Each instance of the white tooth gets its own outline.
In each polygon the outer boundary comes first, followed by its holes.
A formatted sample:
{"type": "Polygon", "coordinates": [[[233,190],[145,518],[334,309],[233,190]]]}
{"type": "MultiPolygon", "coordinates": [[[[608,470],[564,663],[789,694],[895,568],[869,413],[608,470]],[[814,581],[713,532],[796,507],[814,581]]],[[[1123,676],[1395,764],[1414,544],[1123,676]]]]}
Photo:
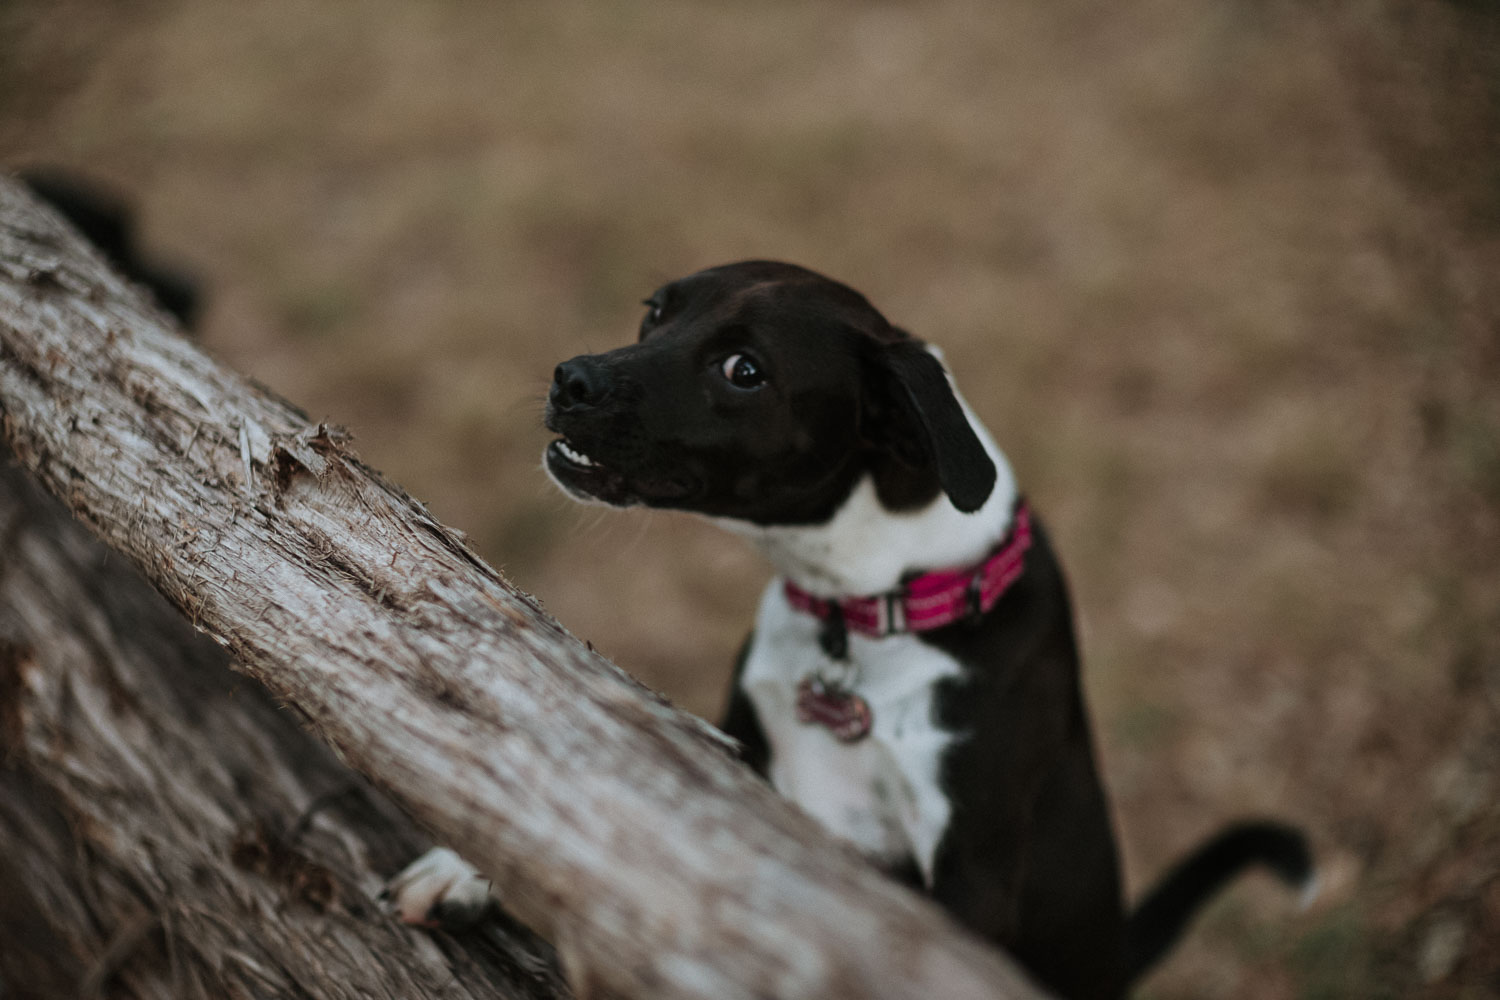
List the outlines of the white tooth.
{"type": "Polygon", "coordinates": [[[577,464],[585,466],[593,466],[594,462],[586,456],[576,451],[563,441],[559,441],[559,450],[571,461],[577,464]]]}

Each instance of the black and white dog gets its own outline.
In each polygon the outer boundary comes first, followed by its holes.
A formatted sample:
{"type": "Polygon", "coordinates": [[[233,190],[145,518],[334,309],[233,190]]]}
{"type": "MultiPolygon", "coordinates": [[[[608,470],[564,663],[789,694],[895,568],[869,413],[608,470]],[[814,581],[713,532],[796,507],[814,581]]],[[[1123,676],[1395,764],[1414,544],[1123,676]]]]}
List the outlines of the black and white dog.
{"type": "MultiPolygon", "coordinates": [[[[752,261],[712,268],[668,284],[648,299],[638,343],[603,354],[577,357],[556,367],[546,425],[560,436],[545,452],[546,468],[562,488],[580,500],[687,510],[705,515],[763,550],[780,574],[766,592],[736,674],[724,727],[774,787],[891,873],[930,895],[967,926],[1010,951],[1046,986],[1068,998],[1116,997],[1172,943],[1201,903],[1241,869],[1262,862],[1291,884],[1310,883],[1311,861],[1301,834],[1274,823],[1233,826],[1194,853],[1128,914],[1123,904],[1116,848],[1085,713],[1068,591],[1043,526],[1027,506],[999,449],[952,386],[935,351],[889,323],[859,292],[807,270],[783,263],[752,261]]],[[[484,882],[450,852],[434,851],[400,875],[392,887],[400,911],[414,921],[469,915],[485,904],[484,882]]]]}

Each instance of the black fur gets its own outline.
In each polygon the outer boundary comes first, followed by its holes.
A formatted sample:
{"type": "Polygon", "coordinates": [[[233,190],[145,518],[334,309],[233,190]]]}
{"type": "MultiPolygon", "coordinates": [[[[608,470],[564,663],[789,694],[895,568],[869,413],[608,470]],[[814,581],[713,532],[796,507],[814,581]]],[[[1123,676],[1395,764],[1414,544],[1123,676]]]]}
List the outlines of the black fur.
{"type": "Polygon", "coordinates": [[[943,789],[968,821],[954,821],[938,847],[933,895],[961,920],[991,940],[1003,943],[1046,986],[1067,997],[1114,997],[1125,984],[1121,951],[1125,920],[1115,842],[1083,701],[1069,595],[1043,524],[1033,515],[1033,544],[1026,554],[1024,572],[996,606],[978,623],[960,623],[919,636],[965,664],[965,674],[939,688],[936,710],[945,729],[973,734],[950,749],[942,770],[943,789]]]}
{"type": "Polygon", "coordinates": [[[937,359],[915,340],[903,340],[880,351],[880,363],[890,374],[908,414],[904,424],[921,428],[920,452],[912,455],[911,464],[918,467],[927,459],[935,464],[940,484],[958,510],[968,513],[978,510],[989,496],[996,479],[996,470],[951,391],[946,374],[937,359]]]}

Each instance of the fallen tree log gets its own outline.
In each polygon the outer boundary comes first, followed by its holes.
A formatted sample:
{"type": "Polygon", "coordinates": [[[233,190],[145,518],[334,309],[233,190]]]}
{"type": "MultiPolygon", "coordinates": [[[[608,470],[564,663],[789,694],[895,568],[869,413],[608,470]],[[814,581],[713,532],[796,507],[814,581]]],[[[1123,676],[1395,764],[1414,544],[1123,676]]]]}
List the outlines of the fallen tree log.
{"type": "Polygon", "coordinates": [[[712,730],[669,707],[584,646],[468,550],[460,538],[355,457],[343,436],[231,372],[173,333],[79,241],[17,186],[0,179],[0,427],[20,463],[111,547],[123,553],[197,626],[230,649],[240,667],[297,710],[340,755],[492,878],[508,909],[556,944],[569,980],[581,996],[606,991],[632,997],[1035,997],[1012,963],[954,926],[936,908],[886,880],[735,764],[712,730]]]}
{"type": "Polygon", "coordinates": [[[496,921],[463,936],[429,935],[401,926],[369,901],[383,878],[424,843],[411,822],[270,700],[259,686],[230,672],[226,652],[193,629],[125,564],[92,538],[10,462],[0,447],[0,845],[0,994],[8,998],[126,995],[144,1000],[282,996],[358,998],[479,997],[556,1000],[569,996],[546,945],[509,922],[496,921]]]}

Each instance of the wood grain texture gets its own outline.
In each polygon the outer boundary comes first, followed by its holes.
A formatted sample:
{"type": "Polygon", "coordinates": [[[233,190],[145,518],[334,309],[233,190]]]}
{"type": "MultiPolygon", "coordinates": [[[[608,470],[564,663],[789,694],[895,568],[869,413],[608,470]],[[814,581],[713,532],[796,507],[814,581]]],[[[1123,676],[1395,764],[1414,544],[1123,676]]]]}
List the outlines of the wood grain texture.
{"type": "Polygon", "coordinates": [[[129,567],[94,540],[0,450],[0,845],[0,981],[6,998],[125,996],[162,1000],[235,997],[412,998],[431,997],[565,1000],[569,995],[547,946],[512,922],[497,920],[461,936],[431,935],[401,926],[372,902],[385,876],[425,842],[412,823],[269,699],[260,686],[230,672],[226,653],[192,628],[129,567]]]}
{"type": "Polygon", "coordinates": [[[311,423],[292,406],[217,364],[181,337],[20,188],[0,180],[0,420],[18,461],[108,544],[133,560],[160,591],[279,699],[296,707],[339,754],[493,878],[508,909],[555,943],[575,991],[640,997],[1021,997],[1035,995],[1008,961],[958,929],[934,907],[884,879],[739,766],[711,728],[673,709],[580,643],[401,491],[359,462],[341,431],[311,423]]]}

